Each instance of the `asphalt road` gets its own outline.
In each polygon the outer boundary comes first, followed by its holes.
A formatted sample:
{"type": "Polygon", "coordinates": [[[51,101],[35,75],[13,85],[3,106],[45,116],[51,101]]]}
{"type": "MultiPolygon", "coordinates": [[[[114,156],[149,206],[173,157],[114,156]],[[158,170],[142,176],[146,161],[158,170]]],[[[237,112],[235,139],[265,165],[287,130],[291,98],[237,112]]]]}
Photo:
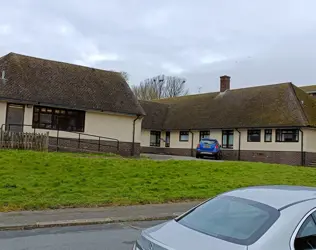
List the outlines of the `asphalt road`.
{"type": "Polygon", "coordinates": [[[131,250],[133,244],[142,229],[150,227],[163,222],[164,221],[155,221],[153,222],[144,222],[122,223],[99,225],[75,227],[49,228],[23,231],[12,231],[0,232],[0,249],[3,250],[131,250]]]}

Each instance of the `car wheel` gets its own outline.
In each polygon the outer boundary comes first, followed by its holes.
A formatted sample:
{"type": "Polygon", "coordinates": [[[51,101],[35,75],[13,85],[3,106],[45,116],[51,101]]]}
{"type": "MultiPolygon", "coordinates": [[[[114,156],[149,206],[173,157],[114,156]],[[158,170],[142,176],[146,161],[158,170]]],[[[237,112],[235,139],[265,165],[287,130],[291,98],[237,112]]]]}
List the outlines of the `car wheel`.
{"type": "Polygon", "coordinates": [[[200,158],[200,155],[198,154],[196,154],[196,158],[200,158]]]}

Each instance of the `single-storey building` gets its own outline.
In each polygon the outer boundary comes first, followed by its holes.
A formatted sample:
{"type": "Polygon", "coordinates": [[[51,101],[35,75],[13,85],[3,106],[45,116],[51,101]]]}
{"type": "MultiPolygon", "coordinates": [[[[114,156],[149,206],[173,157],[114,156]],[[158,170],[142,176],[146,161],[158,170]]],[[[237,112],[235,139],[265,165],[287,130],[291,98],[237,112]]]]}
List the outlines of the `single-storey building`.
{"type": "Polygon", "coordinates": [[[221,144],[224,160],[233,160],[256,161],[274,163],[282,163],[296,165],[308,165],[316,160],[316,99],[298,87],[289,82],[277,84],[236,89],[230,89],[230,76],[221,76],[220,81],[220,91],[216,92],[149,101],[141,101],[142,106],[147,114],[142,123],[142,129],[141,148],[142,152],[194,156],[196,146],[201,138],[208,137],[217,139],[221,144]]]}
{"type": "Polygon", "coordinates": [[[21,132],[49,132],[49,143],[51,147],[58,146],[58,148],[76,149],[80,148],[94,151],[98,150],[119,153],[123,155],[139,155],[141,138],[141,123],[145,113],[129,86],[120,73],[108,71],[22,55],[10,53],[0,58],[0,125],[2,129],[21,132]]]}

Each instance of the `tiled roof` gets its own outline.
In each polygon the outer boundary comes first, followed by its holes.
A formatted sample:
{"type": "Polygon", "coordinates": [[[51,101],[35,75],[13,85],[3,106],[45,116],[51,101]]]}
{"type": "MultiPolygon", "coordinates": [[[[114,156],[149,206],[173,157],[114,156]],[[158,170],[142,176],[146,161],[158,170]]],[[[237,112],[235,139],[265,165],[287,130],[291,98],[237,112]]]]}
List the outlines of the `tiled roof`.
{"type": "Polygon", "coordinates": [[[158,128],[158,124],[162,124],[159,129],[172,130],[196,129],[198,130],[216,128],[243,128],[293,126],[312,126],[316,125],[316,111],[315,100],[299,88],[290,83],[277,84],[238,89],[228,90],[222,93],[217,92],[156,100],[143,105],[145,112],[151,115],[145,117],[143,123],[143,128],[148,129],[158,128]],[[156,110],[160,109],[167,113],[162,115],[156,110]]]}
{"type": "Polygon", "coordinates": [[[0,81],[0,99],[6,99],[34,103],[39,103],[43,105],[49,105],[66,107],[76,109],[105,111],[109,112],[144,115],[144,111],[128,85],[121,75],[117,72],[108,71],[80,66],[72,64],[43,59],[12,53],[10,53],[0,58],[0,77],[2,71],[5,71],[6,82],[0,81]]]}

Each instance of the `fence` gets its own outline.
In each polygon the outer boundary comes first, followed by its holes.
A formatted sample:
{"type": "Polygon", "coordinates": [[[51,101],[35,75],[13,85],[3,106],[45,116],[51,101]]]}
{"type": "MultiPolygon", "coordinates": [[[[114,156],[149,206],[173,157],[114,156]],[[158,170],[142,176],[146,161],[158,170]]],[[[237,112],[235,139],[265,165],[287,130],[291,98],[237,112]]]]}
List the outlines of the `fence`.
{"type": "Polygon", "coordinates": [[[33,133],[19,132],[7,131],[1,130],[1,137],[0,144],[1,148],[18,149],[24,149],[42,151],[46,151],[48,150],[49,138],[49,133],[33,133]]]}
{"type": "MultiPolygon", "coordinates": [[[[47,136],[47,146],[45,141],[44,146],[39,146],[39,148],[49,148],[50,150],[63,151],[88,151],[103,152],[120,153],[120,143],[118,139],[113,138],[84,133],[75,132],[71,131],[60,131],[59,129],[55,130],[56,135],[49,137],[48,133],[46,134],[36,132],[41,129],[32,128],[32,125],[20,124],[2,124],[0,131],[7,131],[4,133],[8,133],[8,131],[19,134],[39,135],[43,135],[47,136]],[[34,132],[27,133],[17,132],[13,132],[10,128],[20,128],[22,131],[26,128],[34,132]],[[64,136],[60,136],[60,132],[62,132],[64,136]]],[[[1,135],[1,144],[8,144],[1,135]]],[[[37,147],[31,148],[26,148],[20,147],[26,149],[31,149],[38,150],[37,147]]],[[[30,140],[35,144],[34,140],[30,140]]],[[[22,141],[22,139],[18,141],[22,141]]]]}

